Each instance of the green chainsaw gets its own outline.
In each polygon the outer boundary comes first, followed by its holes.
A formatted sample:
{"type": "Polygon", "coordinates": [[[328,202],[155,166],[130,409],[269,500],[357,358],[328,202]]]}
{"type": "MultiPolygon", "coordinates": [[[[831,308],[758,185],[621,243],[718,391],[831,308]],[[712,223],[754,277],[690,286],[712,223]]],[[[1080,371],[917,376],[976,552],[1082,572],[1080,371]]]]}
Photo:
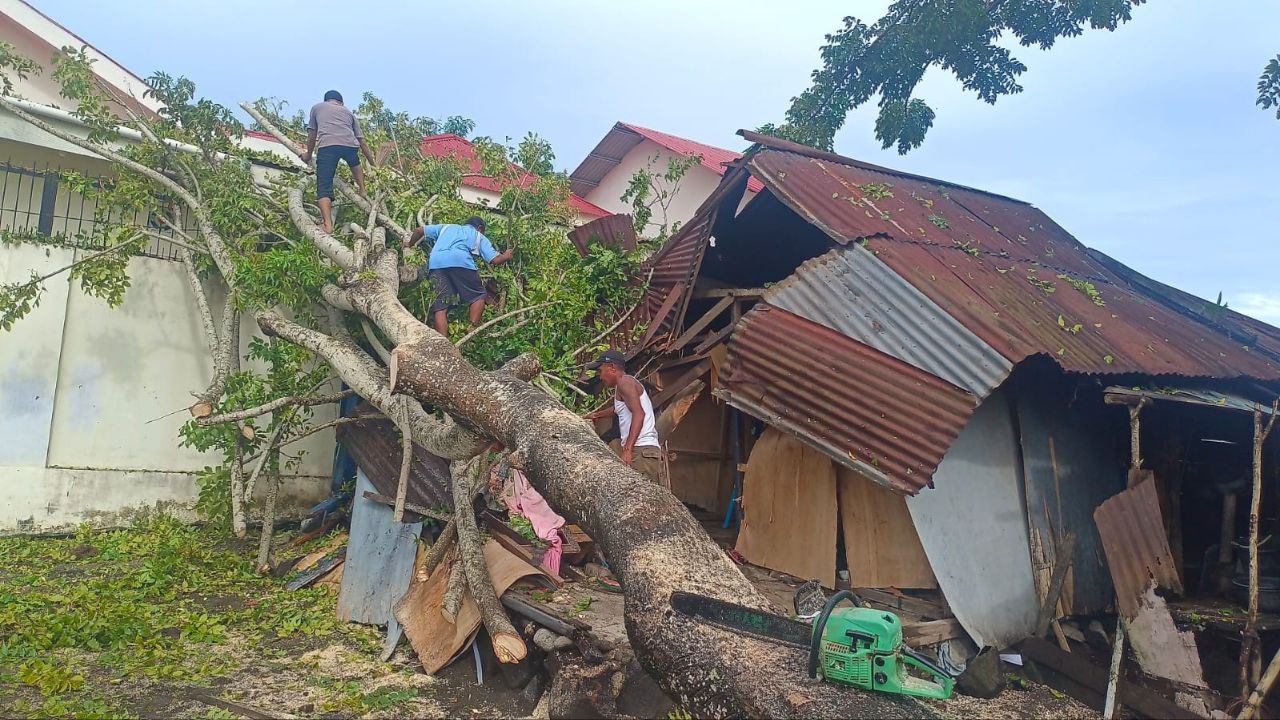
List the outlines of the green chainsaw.
{"type": "Polygon", "coordinates": [[[803,622],[732,603],[677,590],[671,597],[672,608],[683,615],[717,627],[768,641],[809,650],[809,676],[866,690],[934,699],[948,699],[952,695],[955,678],[926,656],[903,645],[901,621],[894,613],[863,607],[836,608],[843,599],[857,603],[861,600],[850,591],[839,591],[829,599],[811,626],[803,622]]]}

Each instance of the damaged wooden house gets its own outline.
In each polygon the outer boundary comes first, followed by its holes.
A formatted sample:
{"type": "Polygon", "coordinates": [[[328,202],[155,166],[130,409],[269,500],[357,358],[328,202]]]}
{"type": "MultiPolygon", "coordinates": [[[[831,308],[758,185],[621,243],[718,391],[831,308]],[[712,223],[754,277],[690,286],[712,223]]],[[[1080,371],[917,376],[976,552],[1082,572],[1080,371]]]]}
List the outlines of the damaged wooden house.
{"type": "Polygon", "coordinates": [[[1200,716],[1248,693],[1280,640],[1280,558],[1275,440],[1266,434],[1280,386],[1280,330],[1163,285],[1081,244],[1040,210],[1021,200],[876,166],[745,131],[754,146],[730,170],[693,219],[654,256],[647,297],[619,333],[646,328],[626,354],[651,387],[659,413],[678,402],[681,422],[667,438],[673,489],[687,504],[738,527],[735,549],[748,562],[800,578],[912,596],[936,595],[964,629],[941,653],[959,663],[982,647],[1022,648],[1027,656],[1093,649],[1104,667],[1117,645],[1128,669],[1120,703],[1140,706],[1128,678],[1200,716]],[[748,181],[764,188],[743,203],[748,181]],[[1117,610],[1123,630],[1110,633],[1117,610]]]}

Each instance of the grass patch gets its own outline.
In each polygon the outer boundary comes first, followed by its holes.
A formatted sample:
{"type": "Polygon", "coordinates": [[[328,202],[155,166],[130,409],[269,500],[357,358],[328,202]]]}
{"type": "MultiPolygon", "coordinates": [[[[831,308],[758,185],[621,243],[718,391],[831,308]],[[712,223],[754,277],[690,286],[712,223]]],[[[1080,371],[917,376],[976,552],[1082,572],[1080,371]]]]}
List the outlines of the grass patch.
{"type": "MultiPolygon", "coordinates": [[[[83,527],[72,537],[60,539],[0,538],[0,703],[30,717],[130,717],[128,712],[96,691],[113,684],[132,682],[200,687],[241,668],[241,656],[224,647],[233,637],[257,647],[284,639],[325,637],[339,633],[354,637],[363,645],[377,646],[376,632],[343,624],[335,617],[335,594],[322,588],[288,593],[278,581],[255,574],[250,560],[215,530],[189,527],[171,517],[159,516],[139,520],[131,529],[99,532],[83,527]]],[[[279,655],[264,647],[258,656],[279,655]]]]}

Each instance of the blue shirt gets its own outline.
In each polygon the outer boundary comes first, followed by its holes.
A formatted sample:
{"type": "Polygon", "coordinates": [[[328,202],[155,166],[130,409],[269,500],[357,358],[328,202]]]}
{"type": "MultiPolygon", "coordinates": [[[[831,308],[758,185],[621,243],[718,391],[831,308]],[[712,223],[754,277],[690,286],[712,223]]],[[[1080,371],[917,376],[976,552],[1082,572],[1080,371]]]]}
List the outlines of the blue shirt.
{"type": "Polygon", "coordinates": [[[424,243],[429,240],[434,241],[429,257],[428,269],[453,268],[477,269],[472,255],[479,255],[488,263],[499,254],[487,237],[470,225],[438,224],[424,226],[424,243]]]}

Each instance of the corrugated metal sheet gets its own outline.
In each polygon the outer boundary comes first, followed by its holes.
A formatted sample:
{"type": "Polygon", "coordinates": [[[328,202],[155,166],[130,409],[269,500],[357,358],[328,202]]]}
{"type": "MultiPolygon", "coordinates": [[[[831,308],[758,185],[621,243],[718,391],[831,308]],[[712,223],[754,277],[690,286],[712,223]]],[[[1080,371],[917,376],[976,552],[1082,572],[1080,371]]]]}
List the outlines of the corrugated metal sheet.
{"type": "Polygon", "coordinates": [[[337,609],[338,617],[346,622],[380,625],[394,621],[392,606],[408,590],[417,550],[417,540],[422,523],[397,523],[393,520],[394,508],[364,498],[363,492],[377,489],[362,469],[357,472],[356,492],[353,501],[351,525],[337,609]]]}
{"type": "MultiPolygon", "coordinates": [[[[368,476],[378,493],[394,497],[398,486],[401,458],[401,446],[399,438],[390,420],[383,418],[369,418],[339,425],[337,429],[338,439],[355,460],[360,469],[368,476]]],[[[415,445],[409,486],[406,495],[407,502],[431,508],[452,508],[451,479],[448,462],[415,445]]],[[[374,412],[373,407],[366,404],[357,413],[374,412]]],[[[417,518],[413,513],[406,517],[417,518]]]]}
{"type": "Polygon", "coordinates": [[[1181,593],[1182,587],[1165,532],[1158,498],[1153,479],[1148,479],[1110,498],[1095,510],[1094,515],[1116,591],[1117,602],[1122,616],[1131,620],[1138,614],[1139,600],[1154,579],[1157,587],[1181,593]]]}
{"type": "Polygon", "coordinates": [[[879,259],[1014,364],[1032,355],[1044,354],[1069,371],[1280,380],[1280,364],[1136,291],[1088,255],[1085,248],[1033,206],[994,195],[789,152],[765,149],[750,157],[749,169],[786,203],[841,244],[866,237],[868,247],[879,259]],[[1102,307],[1072,283],[1093,283],[1102,307]]]}
{"type": "Polygon", "coordinates": [[[730,341],[720,395],[740,409],[801,437],[842,463],[899,492],[914,493],[927,485],[948,447],[966,423],[978,401],[971,394],[913,366],[793,313],[761,303],[744,317],[730,341]]]}
{"type": "Polygon", "coordinates": [[[608,247],[620,248],[629,252],[637,247],[637,238],[631,214],[614,214],[594,220],[578,227],[568,233],[568,238],[583,257],[587,256],[590,242],[594,238],[608,247]]]}
{"type": "Polygon", "coordinates": [[[1020,462],[1009,398],[1001,388],[984,401],[946,453],[935,474],[937,488],[906,499],[908,509],[939,585],[956,617],[978,646],[1008,647],[1033,633],[1039,606],[1028,548],[1027,518],[1020,494],[1020,462]]]}
{"type": "Polygon", "coordinates": [[[805,262],[795,273],[771,288],[764,296],[765,301],[837,331],[959,386],[979,397],[984,397],[1009,374],[1012,364],[876,258],[872,252],[852,244],[805,262]]]}

